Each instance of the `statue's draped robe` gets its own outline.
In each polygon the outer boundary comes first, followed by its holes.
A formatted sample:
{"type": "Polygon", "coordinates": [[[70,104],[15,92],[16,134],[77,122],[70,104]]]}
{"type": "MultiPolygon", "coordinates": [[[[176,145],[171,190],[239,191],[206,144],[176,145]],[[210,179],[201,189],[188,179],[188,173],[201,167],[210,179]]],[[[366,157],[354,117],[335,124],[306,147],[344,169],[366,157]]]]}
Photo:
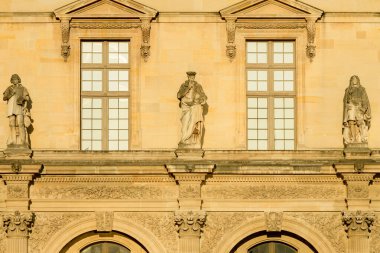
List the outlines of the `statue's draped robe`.
{"type": "Polygon", "coordinates": [[[201,140],[203,132],[203,108],[202,104],[205,103],[207,98],[202,88],[198,83],[194,82],[194,86],[189,91],[189,82],[187,81],[183,84],[182,84],[178,93],[177,96],[180,101],[180,106],[182,110],[182,115],[181,119],[182,127],[182,134],[180,142],[180,146],[185,146],[191,148],[201,148],[201,140]]]}

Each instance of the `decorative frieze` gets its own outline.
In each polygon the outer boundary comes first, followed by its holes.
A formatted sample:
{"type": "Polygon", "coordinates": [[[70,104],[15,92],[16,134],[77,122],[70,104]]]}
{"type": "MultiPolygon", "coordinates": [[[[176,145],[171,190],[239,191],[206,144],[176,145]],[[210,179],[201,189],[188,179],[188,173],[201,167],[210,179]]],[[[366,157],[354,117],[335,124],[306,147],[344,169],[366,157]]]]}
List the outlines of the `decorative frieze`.
{"type": "Polygon", "coordinates": [[[148,199],[153,200],[171,199],[178,196],[177,188],[176,185],[169,186],[169,185],[154,186],[146,184],[137,184],[127,185],[120,183],[114,183],[110,184],[104,183],[64,183],[60,184],[46,183],[39,183],[32,186],[30,191],[33,198],[48,199],[148,199]]]}
{"type": "Polygon", "coordinates": [[[265,219],[267,228],[267,232],[281,232],[282,228],[283,213],[281,212],[265,212],[265,219]]]}
{"type": "Polygon", "coordinates": [[[206,221],[206,212],[204,211],[176,211],[175,214],[174,220],[177,231],[179,233],[180,237],[187,236],[196,236],[200,237],[202,231],[206,221]]]}
{"type": "Polygon", "coordinates": [[[357,212],[342,212],[343,218],[342,216],[342,221],[345,228],[345,231],[348,232],[348,237],[350,234],[350,232],[366,232],[370,233],[374,224],[375,220],[375,214],[371,212],[363,212],[359,210],[355,211],[357,212]]]}
{"type": "Polygon", "coordinates": [[[327,185],[313,184],[305,184],[301,185],[293,184],[280,184],[276,183],[266,184],[261,183],[256,185],[246,184],[206,185],[202,190],[202,197],[210,199],[339,199],[344,198],[346,193],[343,185],[327,185]]]}
{"type": "Polygon", "coordinates": [[[6,213],[2,215],[3,224],[3,228],[5,232],[6,232],[8,237],[21,236],[28,236],[29,232],[31,232],[33,224],[34,224],[34,213],[30,212],[22,212],[16,211],[13,213],[6,213]]]}

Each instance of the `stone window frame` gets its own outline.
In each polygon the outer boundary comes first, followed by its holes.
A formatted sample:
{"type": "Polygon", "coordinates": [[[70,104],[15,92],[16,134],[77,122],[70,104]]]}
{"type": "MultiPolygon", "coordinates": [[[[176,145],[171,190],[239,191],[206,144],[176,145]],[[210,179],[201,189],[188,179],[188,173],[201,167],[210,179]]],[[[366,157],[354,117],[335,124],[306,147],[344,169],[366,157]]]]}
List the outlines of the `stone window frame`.
{"type": "MultiPolygon", "coordinates": [[[[297,68],[297,64],[296,60],[297,56],[297,47],[295,39],[270,39],[246,39],[245,44],[246,46],[249,41],[264,41],[268,43],[270,49],[274,42],[283,42],[287,41],[293,42],[294,47],[293,56],[293,64],[276,64],[269,61],[273,56],[273,51],[268,49],[268,63],[264,64],[256,64],[248,63],[247,57],[244,59],[246,72],[245,77],[246,103],[246,130],[247,136],[246,140],[247,150],[248,148],[248,98],[267,98],[267,149],[262,150],[296,150],[297,148],[297,76],[298,73],[297,68]],[[275,121],[274,114],[274,97],[287,98],[294,98],[293,114],[294,112],[294,125],[293,129],[294,133],[293,142],[294,140],[294,145],[293,149],[275,149],[275,139],[274,134],[275,130],[274,121],[275,121]],[[248,81],[247,76],[248,70],[253,69],[259,69],[268,70],[268,73],[277,69],[290,69],[295,71],[294,80],[294,87],[293,91],[274,91],[273,87],[273,83],[270,77],[268,79],[268,87],[267,91],[248,91],[247,86],[248,81]]],[[[245,47],[245,56],[247,56],[247,51],[245,47]]],[[[251,150],[261,150],[259,149],[248,149],[251,150]]]]}
{"type": "MultiPolygon", "coordinates": [[[[131,64],[129,54],[130,56],[130,41],[125,39],[113,40],[80,40],[80,54],[82,54],[82,42],[101,42],[103,50],[102,53],[102,63],[98,64],[84,63],[82,61],[80,62],[81,68],[80,66],[81,71],[94,69],[98,70],[102,70],[103,75],[102,86],[102,91],[83,91],[80,88],[81,98],[80,106],[81,110],[81,122],[82,120],[82,98],[100,98],[102,102],[102,106],[101,110],[102,114],[101,118],[102,126],[101,131],[102,135],[101,140],[101,150],[116,150],[109,148],[109,142],[108,135],[110,129],[108,123],[109,118],[108,115],[109,108],[107,100],[110,98],[128,98],[128,148],[119,150],[121,151],[126,151],[130,149],[129,141],[130,141],[130,100],[130,91],[109,91],[107,89],[108,79],[107,81],[105,73],[109,70],[128,70],[128,74],[130,77],[131,64]],[[107,61],[109,50],[109,42],[128,42],[128,55],[129,59],[128,63],[124,64],[111,64],[107,61]]],[[[81,150],[83,150],[82,137],[82,123],[81,125],[81,145],[81,150]]]]}
{"type": "Polygon", "coordinates": [[[283,243],[292,247],[296,249],[298,253],[313,253],[313,252],[305,243],[290,236],[289,235],[281,234],[281,236],[275,237],[268,237],[268,235],[263,235],[255,237],[245,242],[241,245],[237,247],[236,251],[233,252],[236,253],[248,253],[248,249],[249,250],[258,245],[264,243],[270,242],[274,242],[283,243]]]}
{"type": "Polygon", "coordinates": [[[81,250],[93,244],[103,242],[109,242],[118,244],[123,246],[130,250],[131,253],[147,253],[144,248],[132,239],[127,236],[123,235],[120,233],[112,231],[105,235],[104,233],[90,232],[80,235],[72,240],[69,244],[64,247],[60,252],[65,253],[80,253],[81,250]]]}

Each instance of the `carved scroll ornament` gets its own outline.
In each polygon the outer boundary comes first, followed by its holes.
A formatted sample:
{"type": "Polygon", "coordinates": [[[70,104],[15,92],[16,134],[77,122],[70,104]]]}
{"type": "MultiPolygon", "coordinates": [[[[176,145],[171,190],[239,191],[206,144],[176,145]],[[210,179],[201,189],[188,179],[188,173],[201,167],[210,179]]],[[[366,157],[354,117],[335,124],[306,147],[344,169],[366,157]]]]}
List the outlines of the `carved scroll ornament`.
{"type": "Polygon", "coordinates": [[[180,236],[187,235],[200,236],[200,234],[203,230],[203,226],[205,225],[206,219],[206,213],[203,211],[176,211],[175,214],[175,223],[177,230],[178,233],[179,231],[180,236]]]}
{"type": "Polygon", "coordinates": [[[342,212],[343,218],[342,216],[342,221],[346,232],[360,232],[362,231],[371,232],[373,226],[375,221],[375,217],[374,213],[368,212],[363,212],[359,210],[355,212],[342,212]]]}
{"type": "Polygon", "coordinates": [[[26,212],[20,213],[18,210],[13,213],[2,214],[3,224],[3,228],[5,232],[6,232],[8,236],[27,236],[31,229],[34,223],[34,214],[31,212],[26,212]]]}

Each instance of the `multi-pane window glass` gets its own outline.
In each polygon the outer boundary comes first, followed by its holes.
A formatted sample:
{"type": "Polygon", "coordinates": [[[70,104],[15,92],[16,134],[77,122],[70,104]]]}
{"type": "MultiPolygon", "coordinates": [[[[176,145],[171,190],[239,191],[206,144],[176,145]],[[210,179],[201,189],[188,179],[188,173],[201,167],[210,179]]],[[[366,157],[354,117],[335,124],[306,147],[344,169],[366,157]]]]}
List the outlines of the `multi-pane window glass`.
{"type": "Polygon", "coordinates": [[[291,150],[295,149],[295,97],[296,91],[294,54],[295,46],[294,41],[248,41],[247,44],[247,135],[247,148],[250,150],[291,150]]]}
{"type": "Polygon", "coordinates": [[[268,147],[268,107],[267,98],[257,98],[249,97],[248,100],[248,149],[261,150],[266,150],[268,147]]]}
{"type": "Polygon", "coordinates": [[[247,251],[249,252],[247,253],[297,253],[298,251],[294,248],[286,244],[278,242],[268,242],[257,245],[247,251]]]}
{"type": "Polygon", "coordinates": [[[101,243],[96,243],[89,246],[81,250],[80,253],[130,253],[130,250],[125,247],[115,243],[111,242],[99,242],[101,243]]]}
{"type": "Polygon", "coordinates": [[[128,150],[129,138],[129,61],[128,53],[129,51],[129,42],[125,41],[84,41],[80,44],[82,49],[81,69],[81,150],[128,150]]]}

